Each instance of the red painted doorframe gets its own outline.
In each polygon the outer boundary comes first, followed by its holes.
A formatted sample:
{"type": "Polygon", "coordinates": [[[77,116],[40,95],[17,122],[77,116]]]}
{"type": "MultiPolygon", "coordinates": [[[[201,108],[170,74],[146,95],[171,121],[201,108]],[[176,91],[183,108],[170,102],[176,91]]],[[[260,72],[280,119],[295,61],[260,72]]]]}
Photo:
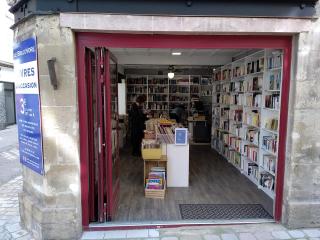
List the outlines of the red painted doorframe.
{"type": "Polygon", "coordinates": [[[88,229],[89,223],[89,187],[88,176],[89,172],[88,159],[88,130],[87,99],[85,73],[85,47],[125,48],[171,48],[218,49],[224,49],[228,48],[237,49],[245,48],[250,49],[255,49],[270,48],[283,49],[284,53],[283,66],[283,78],[281,98],[281,107],[279,131],[279,145],[278,154],[277,177],[275,204],[275,212],[274,217],[276,221],[280,221],[282,213],[283,191],[285,164],[286,137],[287,129],[288,107],[290,83],[292,36],[246,35],[167,35],[145,34],[117,34],[80,32],[76,33],[77,61],[78,87],[79,121],[80,137],[80,158],[81,190],[82,212],[82,224],[84,229],[88,229]]]}

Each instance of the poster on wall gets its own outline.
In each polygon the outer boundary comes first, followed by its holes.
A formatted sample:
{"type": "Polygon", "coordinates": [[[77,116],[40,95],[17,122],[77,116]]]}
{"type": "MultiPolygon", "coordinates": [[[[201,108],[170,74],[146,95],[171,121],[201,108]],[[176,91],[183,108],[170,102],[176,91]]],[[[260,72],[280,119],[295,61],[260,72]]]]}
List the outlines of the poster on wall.
{"type": "Polygon", "coordinates": [[[16,80],[16,111],[18,130],[18,135],[20,158],[21,163],[34,171],[42,175],[44,174],[42,141],[41,120],[40,108],[39,87],[38,75],[37,52],[37,46],[36,37],[32,37],[19,42],[15,43],[13,51],[14,63],[14,68],[16,80]]]}
{"type": "Polygon", "coordinates": [[[175,128],[175,145],[187,145],[188,139],[188,129],[186,128],[175,128]]]}

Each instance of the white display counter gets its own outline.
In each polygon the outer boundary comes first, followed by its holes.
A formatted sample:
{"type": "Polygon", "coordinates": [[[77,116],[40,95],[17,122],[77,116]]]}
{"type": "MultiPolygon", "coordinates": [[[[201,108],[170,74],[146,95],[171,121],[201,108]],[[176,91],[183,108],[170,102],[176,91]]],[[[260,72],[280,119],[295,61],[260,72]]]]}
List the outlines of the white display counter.
{"type": "Polygon", "coordinates": [[[188,187],[189,185],[189,144],[185,145],[166,144],[162,144],[162,153],[167,155],[167,187],[188,187]]]}

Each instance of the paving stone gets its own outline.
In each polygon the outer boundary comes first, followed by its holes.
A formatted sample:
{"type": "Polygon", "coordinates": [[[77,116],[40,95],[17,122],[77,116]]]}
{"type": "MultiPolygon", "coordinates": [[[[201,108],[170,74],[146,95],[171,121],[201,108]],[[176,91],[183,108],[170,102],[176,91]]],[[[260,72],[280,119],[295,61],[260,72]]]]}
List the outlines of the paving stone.
{"type": "Polygon", "coordinates": [[[304,229],[303,232],[309,237],[320,237],[320,230],[316,229],[304,229]]]}
{"type": "Polygon", "coordinates": [[[94,231],[92,232],[84,232],[81,239],[84,240],[97,240],[104,239],[104,235],[105,233],[101,231],[94,231]]]}
{"type": "Polygon", "coordinates": [[[179,240],[178,237],[164,237],[162,238],[160,239],[162,240],[179,240]]]}
{"type": "Polygon", "coordinates": [[[221,238],[217,235],[206,235],[202,238],[204,238],[204,240],[221,240],[221,238]]]}
{"type": "Polygon", "coordinates": [[[255,236],[251,233],[240,233],[239,235],[239,239],[242,240],[257,240],[255,236]]]}
{"type": "Polygon", "coordinates": [[[285,231],[273,231],[272,234],[276,239],[291,239],[291,238],[287,232],[285,231]]]}
{"type": "Polygon", "coordinates": [[[237,236],[234,234],[221,234],[221,236],[222,240],[238,240],[237,236]]]}
{"type": "Polygon", "coordinates": [[[159,235],[159,230],[155,229],[149,229],[148,231],[149,237],[159,237],[160,233],[159,235]]]}
{"type": "Polygon", "coordinates": [[[125,239],[127,235],[127,231],[106,231],[104,235],[104,239],[125,239]]]}
{"type": "Polygon", "coordinates": [[[0,226],[4,226],[6,222],[5,220],[0,220],[0,226]]]}
{"type": "Polygon", "coordinates": [[[17,240],[36,240],[29,234],[26,235],[16,239],[17,240]]]}
{"type": "Polygon", "coordinates": [[[19,238],[28,234],[29,233],[25,230],[21,230],[11,233],[12,237],[15,238],[19,238]]]}
{"type": "Polygon", "coordinates": [[[260,231],[262,232],[257,232],[253,235],[259,240],[267,240],[274,239],[274,238],[271,234],[271,233],[264,231],[260,231]]]}
{"type": "Polygon", "coordinates": [[[127,233],[127,238],[144,238],[149,237],[148,233],[148,229],[141,229],[137,230],[128,230],[127,233]]]}
{"type": "Polygon", "coordinates": [[[309,240],[320,240],[320,238],[309,238],[309,240]]]}
{"type": "Polygon", "coordinates": [[[303,238],[305,235],[302,231],[298,230],[292,230],[288,231],[289,235],[294,238],[303,238]]]}
{"type": "Polygon", "coordinates": [[[5,227],[10,233],[15,232],[21,230],[21,228],[20,223],[16,223],[12,224],[6,224],[5,227]]]}

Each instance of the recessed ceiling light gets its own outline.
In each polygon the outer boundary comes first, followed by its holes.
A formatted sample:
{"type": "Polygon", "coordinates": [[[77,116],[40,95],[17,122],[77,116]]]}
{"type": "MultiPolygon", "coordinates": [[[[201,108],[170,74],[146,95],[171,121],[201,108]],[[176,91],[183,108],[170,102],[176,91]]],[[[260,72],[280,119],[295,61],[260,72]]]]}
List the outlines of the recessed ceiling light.
{"type": "Polygon", "coordinates": [[[171,54],[174,56],[180,56],[181,54],[181,52],[172,52],[171,54]]]}

